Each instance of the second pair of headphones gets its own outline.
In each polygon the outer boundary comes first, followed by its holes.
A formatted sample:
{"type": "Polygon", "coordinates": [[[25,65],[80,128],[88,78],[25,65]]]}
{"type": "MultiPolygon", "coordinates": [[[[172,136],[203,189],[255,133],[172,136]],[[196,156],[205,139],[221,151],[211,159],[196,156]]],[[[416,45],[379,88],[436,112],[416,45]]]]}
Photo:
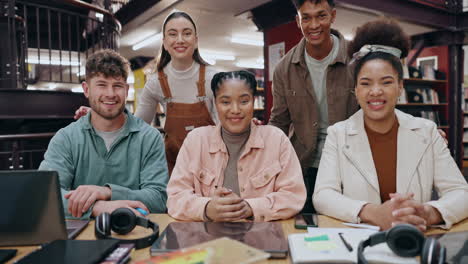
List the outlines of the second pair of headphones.
{"type": "Polygon", "coordinates": [[[444,264],[446,257],[446,249],[434,238],[425,238],[422,232],[421,232],[415,227],[409,224],[400,224],[386,231],[373,234],[366,240],[360,242],[358,249],[358,264],[366,264],[368,263],[364,256],[364,248],[368,246],[374,246],[380,243],[386,242],[391,250],[397,255],[403,257],[414,257],[420,255],[421,257],[421,264],[444,264]]]}
{"type": "Polygon", "coordinates": [[[136,249],[139,249],[151,246],[154,241],[159,237],[159,225],[143,217],[136,216],[134,212],[128,208],[118,208],[111,213],[113,214],[105,213],[100,214],[95,220],[95,236],[99,239],[111,239],[118,240],[122,243],[134,244],[136,249]],[[111,237],[111,230],[119,234],[126,234],[132,231],[137,225],[147,228],[151,228],[154,232],[150,235],[142,238],[125,240],[111,237]]]}

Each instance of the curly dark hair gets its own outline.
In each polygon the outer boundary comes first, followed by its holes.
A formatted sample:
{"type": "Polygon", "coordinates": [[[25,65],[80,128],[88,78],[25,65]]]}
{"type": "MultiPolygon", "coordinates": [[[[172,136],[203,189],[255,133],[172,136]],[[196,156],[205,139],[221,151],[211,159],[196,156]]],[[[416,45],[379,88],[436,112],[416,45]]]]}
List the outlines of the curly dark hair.
{"type": "Polygon", "coordinates": [[[254,75],[250,72],[243,70],[239,71],[223,72],[216,73],[213,77],[211,81],[211,88],[214,95],[216,98],[216,93],[219,89],[223,82],[230,79],[237,79],[244,80],[247,85],[252,92],[253,95],[255,95],[257,91],[257,82],[254,75]]]}
{"type": "Polygon", "coordinates": [[[127,59],[122,56],[118,53],[112,50],[108,49],[104,49],[98,51],[94,53],[87,59],[86,66],[86,72],[85,77],[87,81],[99,74],[103,74],[105,78],[110,77],[121,77],[126,81],[130,70],[130,64],[127,59]]]}
{"type": "MultiPolygon", "coordinates": [[[[348,54],[351,58],[354,53],[359,51],[363,46],[368,44],[373,45],[384,45],[400,49],[402,53],[400,58],[405,58],[408,54],[410,44],[410,40],[396,21],[388,18],[380,18],[378,19],[367,23],[357,28],[355,38],[350,43],[348,47],[348,54]]],[[[365,62],[375,59],[381,59],[389,62],[398,73],[400,80],[403,79],[403,68],[400,59],[390,54],[382,52],[371,52],[356,62],[354,70],[354,78],[355,82],[360,71],[365,62]]]]}
{"type": "MultiPolygon", "coordinates": [[[[325,0],[291,0],[294,5],[296,9],[297,10],[301,9],[300,8],[304,3],[308,1],[313,3],[316,4],[320,3],[325,0]]],[[[328,3],[331,8],[335,7],[335,5],[334,0],[326,0],[328,3]]]]}

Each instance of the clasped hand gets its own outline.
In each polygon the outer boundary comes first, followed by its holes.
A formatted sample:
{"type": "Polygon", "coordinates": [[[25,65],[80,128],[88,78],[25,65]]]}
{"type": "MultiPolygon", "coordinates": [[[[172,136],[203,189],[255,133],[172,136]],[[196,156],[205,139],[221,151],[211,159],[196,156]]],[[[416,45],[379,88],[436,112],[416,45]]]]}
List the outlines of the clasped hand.
{"type": "Polygon", "coordinates": [[[392,216],[394,217],[394,221],[392,222],[392,226],[403,223],[407,223],[411,224],[415,226],[422,231],[426,231],[427,226],[438,223],[442,222],[442,218],[438,210],[431,206],[427,204],[423,204],[413,199],[414,195],[413,192],[409,194],[390,194],[391,200],[394,204],[394,208],[392,212],[392,216]]]}
{"type": "Polygon", "coordinates": [[[370,204],[366,204],[361,211],[360,217],[367,221],[380,227],[384,230],[388,229],[398,224],[405,223],[413,225],[422,231],[426,231],[427,226],[439,223],[443,220],[437,209],[427,204],[423,204],[413,199],[414,195],[413,193],[403,194],[394,193],[389,195],[391,199],[380,205],[370,204]]]}
{"type": "Polygon", "coordinates": [[[230,190],[223,187],[215,189],[215,193],[211,200],[208,203],[205,209],[205,215],[210,219],[208,220],[217,221],[228,222],[240,220],[247,218],[253,215],[252,209],[248,203],[230,190]]]}

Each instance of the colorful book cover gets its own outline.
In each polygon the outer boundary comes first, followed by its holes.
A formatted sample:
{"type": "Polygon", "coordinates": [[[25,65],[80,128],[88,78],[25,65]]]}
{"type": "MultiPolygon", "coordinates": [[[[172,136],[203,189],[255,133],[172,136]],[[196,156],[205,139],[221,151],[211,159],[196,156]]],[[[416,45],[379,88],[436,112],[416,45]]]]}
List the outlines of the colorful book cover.
{"type": "Polygon", "coordinates": [[[252,247],[240,242],[226,237],[223,237],[218,239],[213,240],[188,248],[152,257],[150,259],[138,262],[135,264],[187,264],[215,264],[234,263],[245,264],[252,263],[269,258],[270,254],[252,247]]]}

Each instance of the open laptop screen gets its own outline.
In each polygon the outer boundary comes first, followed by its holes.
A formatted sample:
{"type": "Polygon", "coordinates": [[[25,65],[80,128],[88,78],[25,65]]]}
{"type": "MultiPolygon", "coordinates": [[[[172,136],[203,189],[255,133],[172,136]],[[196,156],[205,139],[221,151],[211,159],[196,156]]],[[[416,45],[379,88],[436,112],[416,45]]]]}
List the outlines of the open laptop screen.
{"type": "Polygon", "coordinates": [[[0,216],[0,246],[29,245],[41,244],[58,239],[67,239],[67,233],[65,225],[63,208],[61,198],[57,171],[0,171],[0,202],[2,209],[0,216]]]}

